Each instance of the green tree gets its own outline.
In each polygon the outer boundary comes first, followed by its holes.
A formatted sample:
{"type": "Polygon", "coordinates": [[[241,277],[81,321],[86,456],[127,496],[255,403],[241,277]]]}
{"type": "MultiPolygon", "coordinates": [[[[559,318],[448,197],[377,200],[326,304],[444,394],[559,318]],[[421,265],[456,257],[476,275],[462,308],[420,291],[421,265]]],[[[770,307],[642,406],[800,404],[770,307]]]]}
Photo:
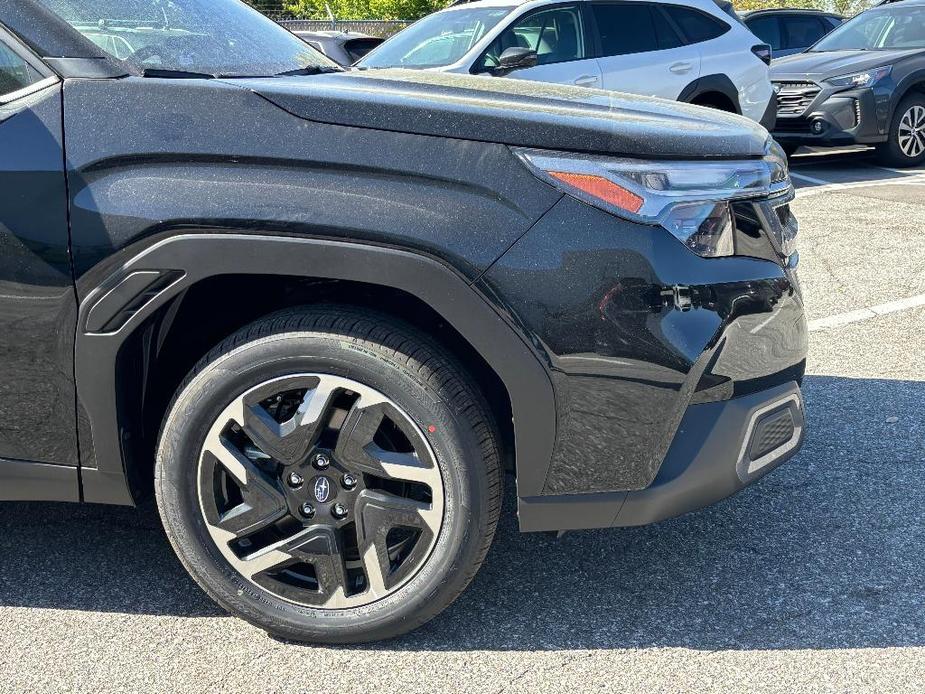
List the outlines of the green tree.
{"type": "Polygon", "coordinates": [[[817,0],[734,0],[734,5],[737,10],[742,11],[749,11],[761,9],[778,8],[815,8],[822,3],[817,0]]]}
{"type": "Polygon", "coordinates": [[[810,8],[837,12],[845,16],[851,16],[871,6],[873,0],[733,0],[736,9],[740,11],[747,11],[772,8],[810,8]]]}
{"type": "Polygon", "coordinates": [[[315,19],[324,19],[329,17],[325,6],[329,6],[335,17],[340,20],[361,19],[381,19],[385,20],[404,19],[416,19],[444,7],[448,4],[447,0],[326,0],[284,0],[283,8],[286,13],[298,18],[315,19]]]}

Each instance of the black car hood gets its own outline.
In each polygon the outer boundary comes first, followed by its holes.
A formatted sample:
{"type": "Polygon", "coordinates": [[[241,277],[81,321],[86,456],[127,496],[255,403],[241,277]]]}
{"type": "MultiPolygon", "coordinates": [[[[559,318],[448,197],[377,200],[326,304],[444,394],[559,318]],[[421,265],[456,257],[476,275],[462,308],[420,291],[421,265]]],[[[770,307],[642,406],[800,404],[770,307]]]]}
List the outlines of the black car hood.
{"type": "Polygon", "coordinates": [[[772,61],[770,72],[771,79],[780,81],[787,80],[803,81],[808,78],[814,81],[818,81],[891,64],[912,55],[922,54],[922,49],[908,49],[904,50],[879,50],[875,51],[853,50],[817,52],[808,52],[785,57],[772,61]]]}
{"type": "Polygon", "coordinates": [[[518,146],[642,157],[752,157],[762,155],[769,134],[761,126],[742,117],[660,99],[546,83],[435,72],[389,69],[291,77],[234,80],[234,84],[250,89],[294,115],[316,122],[499,143],[518,146]]]}

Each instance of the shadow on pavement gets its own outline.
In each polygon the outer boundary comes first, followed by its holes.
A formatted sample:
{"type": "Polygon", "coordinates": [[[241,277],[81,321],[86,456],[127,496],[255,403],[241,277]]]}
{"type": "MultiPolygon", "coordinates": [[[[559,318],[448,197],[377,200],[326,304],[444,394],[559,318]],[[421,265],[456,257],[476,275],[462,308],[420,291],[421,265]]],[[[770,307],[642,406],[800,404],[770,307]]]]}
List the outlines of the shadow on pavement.
{"type": "MultiPolygon", "coordinates": [[[[361,648],[401,650],[543,650],[676,646],[698,649],[799,649],[925,646],[925,537],[922,520],[925,496],[925,382],[808,377],[805,388],[811,430],[800,456],[738,496],[707,510],[647,528],[572,533],[557,541],[548,535],[519,535],[512,512],[505,514],[492,552],[470,589],[444,614],[420,630],[395,641],[361,648]]],[[[1,504],[0,513],[2,571],[0,575],[0,605],[161,615],[224,616],[186,575],[164,537],[154,510],[36,504],[1,504]]]]}

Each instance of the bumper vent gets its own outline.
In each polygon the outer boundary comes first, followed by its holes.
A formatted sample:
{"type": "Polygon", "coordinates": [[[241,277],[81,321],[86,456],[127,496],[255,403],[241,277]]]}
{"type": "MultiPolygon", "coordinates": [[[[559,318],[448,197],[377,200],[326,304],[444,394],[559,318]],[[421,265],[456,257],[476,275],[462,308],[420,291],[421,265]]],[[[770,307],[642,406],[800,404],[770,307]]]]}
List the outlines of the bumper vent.
{"type": "Polygon", "coordinates": [[[811,82],[778,82],[774,84],[778,87],[777,99],[778,109],[777,113],[778,117],[793,117],[803,115],[821,90],[819,86],[811,82]]]}
{"type": "Polygon", "coordinates": [[[740,480],[747,483],[768,467],[794,452],[798,448],[802,438],[804,422],[801,397],[798,393],[792,393],[753,412],[749,421],[736,468],[740,480]]]}
{"type": "Polygon", "coordinates": [[[793,438],[795,427],[793,417],[789,408],[775,412],[757,422],[749,451],[749,455],[752,460],[757,460],[786,444],[793,438]]]}

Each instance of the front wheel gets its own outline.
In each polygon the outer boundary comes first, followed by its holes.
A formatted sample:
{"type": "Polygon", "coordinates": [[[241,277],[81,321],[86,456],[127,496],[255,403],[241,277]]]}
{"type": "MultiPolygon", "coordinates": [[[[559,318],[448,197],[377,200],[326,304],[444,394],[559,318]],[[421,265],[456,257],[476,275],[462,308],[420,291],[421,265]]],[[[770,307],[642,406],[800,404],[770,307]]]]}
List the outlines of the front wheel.
{"type": "Polygon", "coordinates": [[[177,394],[163,427],[156,466],[156,491],[164,525],[177,554],[196,581],[223,607],[276,636],[300,641],[351,643],[392,637],[420,625],[449,605],[465,588],[484,559],[499,517],[501,477],[497,436],[487,407],[459,365],[425,336],[391,318],[355,309],[328,307],[285,312],[260,321],[226,340],[199,364],[177,394]]]}
{"type": "Polygon", "coordinates": [[[925,161],[925,97],[914,95],[903,100],[899,105],[893,115],[888,140],[877,147],[878,158],[884,163],[896,167],[910,167],[918,165],[925,161]]]}

